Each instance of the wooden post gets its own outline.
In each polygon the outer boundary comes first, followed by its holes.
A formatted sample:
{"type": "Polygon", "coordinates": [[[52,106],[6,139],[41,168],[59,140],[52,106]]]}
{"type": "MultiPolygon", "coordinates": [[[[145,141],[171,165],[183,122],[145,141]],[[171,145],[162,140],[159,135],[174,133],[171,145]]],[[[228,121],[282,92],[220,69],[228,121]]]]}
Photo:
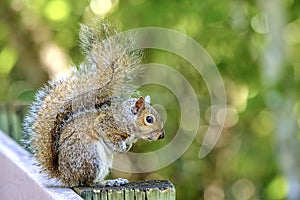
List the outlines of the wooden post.
{"type": "Polygon", "coordinates": [[[132,182],[128,183],[123,186],[115,187],[96,186],[94,187],[75,187],[74,189],[80,196],[86,200],[175,200],[175,189],[173,185],[170,181],[166,180],[147,180],[149,181],[144,181],[132,182]]]}

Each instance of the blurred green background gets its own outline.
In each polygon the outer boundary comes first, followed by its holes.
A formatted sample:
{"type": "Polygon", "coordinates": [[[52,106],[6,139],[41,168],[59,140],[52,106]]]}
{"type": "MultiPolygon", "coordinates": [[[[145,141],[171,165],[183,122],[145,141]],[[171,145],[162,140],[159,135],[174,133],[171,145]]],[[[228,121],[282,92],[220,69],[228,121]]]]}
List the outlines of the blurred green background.
{"type": "MultiPolygon", "coordinates": [[[[300,199],[300,147],[299,143],[300,111],[299,87],[300,75],[300,1],[292,0],[260,0],[254,1],[230,0],[226,1],[212,0],[203,1],[193,0],[180,1],[168,0],[161,1],[139,0],[83,0],[79,1],[63,0],[2,0],[0,6],[0,128],[17,140],[21,137],[20,122],[26,111],[27,104],[32,101],[35,91],[52,77],[66,73],[69,65],[79,65],[84,58],[80,50],[78,37],[79,25],[95,17],[103,17],[116,24],[122,30],[148,26],[163,27],[179,31],[193,38],[205,48],[217,65],[225,84],[228,105],[225,126],[217,145],[209,155],[202,159],[197,157],[210,117],[210,98],[206,87],[200,75],[182,59],[166,52],[154,50],[147,50],[143,63],[158,62],[173,67],[187,78],[197,93],[201,112],[201,120],[197,136],[190,148],[175,162],[163,169],[151,173],[139,174],[129,174],[113,170],[111,177],[122,176],[132,181],[146,179],[169,179],[175,184],[178,199],[300,199]]],[[[167,137],[165,141],[150,144],[143,142],[138,143],[133,150],[146,152],[167,144],[176,133],[180,120],[179,105],[170,91],[160,86],[146,86],[140,89],[147,94],[151,94],[153,102],[164,105],[168,115],[166,126],[167,137]]]]}

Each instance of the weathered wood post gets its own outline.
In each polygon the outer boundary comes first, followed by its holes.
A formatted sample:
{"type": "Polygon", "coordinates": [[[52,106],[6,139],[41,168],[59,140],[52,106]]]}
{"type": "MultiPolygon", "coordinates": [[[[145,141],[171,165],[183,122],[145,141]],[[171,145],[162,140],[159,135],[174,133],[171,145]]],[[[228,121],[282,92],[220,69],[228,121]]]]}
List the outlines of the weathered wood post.
{"type": "Polygon", "coordinates": [[[173,185],[170,181],[166,180],[148,180],[150,181],[145,181],[131,182],[123,186],[115,187],[102,187],[100,186],[91,188],[89,187],[77,187],[73,189],[82,197],[87,200],[96,200],[94,199],[101,200],[175,200],[175,189],[173,185]]]}

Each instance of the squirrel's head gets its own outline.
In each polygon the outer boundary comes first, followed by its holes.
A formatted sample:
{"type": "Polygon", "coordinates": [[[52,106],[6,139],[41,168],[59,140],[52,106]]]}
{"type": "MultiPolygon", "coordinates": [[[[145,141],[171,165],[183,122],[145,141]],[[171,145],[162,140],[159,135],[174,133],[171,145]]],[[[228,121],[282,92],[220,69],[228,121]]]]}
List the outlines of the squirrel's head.
{"type": "Polygon", "coordinates": [[[138,97],[140,98],[133,100],[135,101],[133,106],[131,107],[131,111],[134,116],[135,121],[135,128],[134,133],[136,138],[139,139],[152,140],[156,140],[164,138],[164,130],[163,126],[164,124],[162,119],[160,115],[150,104],[150,96],[146,96],[145,99],[142,97],[138,97]]]}

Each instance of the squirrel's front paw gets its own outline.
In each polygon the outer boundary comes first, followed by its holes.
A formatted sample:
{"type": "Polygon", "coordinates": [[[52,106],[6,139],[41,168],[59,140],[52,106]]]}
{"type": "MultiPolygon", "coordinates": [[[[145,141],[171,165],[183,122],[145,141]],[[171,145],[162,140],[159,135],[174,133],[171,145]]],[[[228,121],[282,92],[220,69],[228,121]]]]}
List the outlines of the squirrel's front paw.
{"type": "Polygon", "coordinates": [[[126,144],[126,142],[122,140],[123,141],[119,141],[117,145],[117,152],[122,153],[124,153],[128,151],[131,147],[131,145],[126,144]]]}
{"type": "Polygon", "coordinates": [[[127,179],[119,178],[112,180],[107,180],[104,182],[105,186],[119,186],[124,185],[129,182],[127,179]]]}
{"type": "Polygon", "coordinates": [[[127,147],[125,141],[119,141],[118,144],[118,146],[122,152],[125,151],[126,151],[127,147]]]}

